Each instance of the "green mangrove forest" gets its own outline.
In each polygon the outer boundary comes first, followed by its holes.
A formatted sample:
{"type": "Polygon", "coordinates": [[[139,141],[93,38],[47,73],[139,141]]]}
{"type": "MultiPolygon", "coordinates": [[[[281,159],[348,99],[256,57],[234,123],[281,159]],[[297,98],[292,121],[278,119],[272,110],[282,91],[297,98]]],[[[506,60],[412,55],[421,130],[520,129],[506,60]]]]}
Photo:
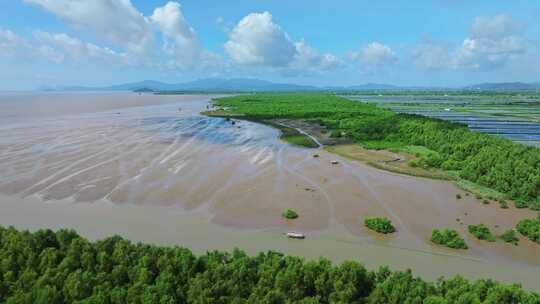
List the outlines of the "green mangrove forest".
{"type": "Polygon", "coordinates": [[[336,265],[325,259],[309,261],[275,252],[261,253],[255,256],[249,256],[237,249],[230,253],[214,251],[198,256],[187,249],[179,247],[164,247],[140,243],[136,244],[117,236],[93,242],[87,240],[71,230],[41,230],[32,232],[0,227],[0,303],[56,304],[67,303],[108,303],[113,304],[164,303],[327,303],[424,303],[428,304],[457,303],[488,303],[527,304],[540,303],[540,295],[523,289],[518,285],[506,285],[488,279],[472,281],[457,277],[429,282],[414,276],[410,271],[396,272],[383,267],[375,271],[369,271],[357,262],[346,262],[336,265]]]}

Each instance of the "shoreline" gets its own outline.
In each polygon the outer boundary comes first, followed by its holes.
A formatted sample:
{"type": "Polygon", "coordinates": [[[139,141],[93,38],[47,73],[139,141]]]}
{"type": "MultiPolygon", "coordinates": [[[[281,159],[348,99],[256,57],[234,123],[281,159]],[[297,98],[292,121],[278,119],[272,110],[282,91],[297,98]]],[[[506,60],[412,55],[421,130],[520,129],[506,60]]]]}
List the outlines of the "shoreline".
{"type": "MultiPolygon", "coordinates": [[[[333,139],[320,132],[320,128],[316,128],[314,123],[306,122],[301,119],[264,119],[247,117],[242,114],[227,112],[221,109],[209,110],[201,112],[201,115],[212,117],[218,117],[250,121],[275,128],[279,130],[283,133],[282,127],[290,129],[294,129],[299,133],[309,138],[321,148],[329,152],[352,160],[359,161],[374,168],[388,172],[409,176],[440,180],[450,181],[460,189],[478,197],[484,197],[491,200],[506,200],[513,202],[503,194],[494,189],[480,185],[471,181],[455,176],[452,172],[448,172],[440,169],[425,169],[410,166],[409,161],[419,159],[416,156],[402,151],[392,152],[386,149],[371,149],[365,148],[358,144],[353,143],[343,138],[333,139]],[[399,156],[397,166],[388,165],[394,160],[382,160],[388,157],[388,153],[392,153],[399,156]],[[299,122],[305,126],[307,131],[295,125],[299,122]],[[330,144],[323,144],[324,141],[328,141],[330,144]],[[358,157],[357,154],[363,154],[363,157],[358,157]],[[371,154],[371,156],[366,156],[366,154],[371,154]]],[[[309,148],[313,148],[312,144],[296,144],[309,148]]],[[[285,138],[279,138],[294,145],[294,142],[290,142],[285,138]]],[[[210,99],[212,105],[214,99],[210,99]]]]}

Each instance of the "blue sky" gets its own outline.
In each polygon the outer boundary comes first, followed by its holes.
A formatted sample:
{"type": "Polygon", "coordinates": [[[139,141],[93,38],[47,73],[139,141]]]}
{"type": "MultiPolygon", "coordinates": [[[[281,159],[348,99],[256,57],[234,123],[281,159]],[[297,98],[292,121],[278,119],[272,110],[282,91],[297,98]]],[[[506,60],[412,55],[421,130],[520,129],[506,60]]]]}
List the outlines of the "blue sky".
{"type": "Polygon", "coordinates": [[[0,3],[0,90],[30,89],[45,85],[104,85],[149,79],[171,82],[179,82],[208,77],[245,77],[315,85],[350,85],[371,82],[407,85],[457,86],[480,82],[511,81],[540,81],[540,3],[536,0],[494,0],[370,1],[348,0],[332,1],[310,0],[280,1],[259,0],[227,1],[191,0],[178,1],[106,0],[11,0],[0,3]]]}

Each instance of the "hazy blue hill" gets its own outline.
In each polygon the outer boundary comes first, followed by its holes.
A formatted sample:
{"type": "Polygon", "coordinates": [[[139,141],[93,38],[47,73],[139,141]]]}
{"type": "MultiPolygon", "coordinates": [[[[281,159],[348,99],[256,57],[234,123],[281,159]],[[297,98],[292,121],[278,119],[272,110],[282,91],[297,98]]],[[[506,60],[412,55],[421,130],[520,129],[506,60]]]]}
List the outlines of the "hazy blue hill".
{"type": "Polygon", "coordinates": [[[334,91],[379,90],[397,90],[401,87],[384,84],[377,84],[371,83],[360,85],[346,87],[342,86],[326,87],[322,87],[284,83],[276,83],[269,81],[257,79],[243,78],[224,79],[220,78],[208,78],[182,83],[171,84],[158,81],[149,80],[102,87],[69,86],[49,87],[41,87],[40,90],[69,91],[139,91],[144,89],[146,91],[225,91],[236,92],[240,91],[249,92],[253,91],[258,92],[285,91],[285,92],[302,91],[306,92],[311,91],[334,91]]]}
{"type": "Polygon", "coordinates": [[[402,89],[402,87],[386,84],[372,83],[368,83],[366,84],[351,86],[350,86],[345,89],[352,90],[357,90],[361,91],[366,90],[395,90],[402,89]]]}
{"type": "Polygon", "coordinates": [[[181,84],[178,84],[176,90],[198,90],[221,91],[309,91],[320,90],[319,88],[312,86],[307,86],[291,84],[274,83],[269,81],[254,79],[248,79],[240,78],[228,79],[212,78],[210,79],[203,79],[181,84]]]}
{"type": "Polygon", "coordinates": [[[512,82],[503,82],[501,83],[484,83],[472,85],[466,87],[463,89],[470,90],[493,91],[529,91],[536,90],[540,89],[540,83],[534,83],[512,82]]]}
{"type": "Polygon", "coordinates": [[[149,80],[145,80],[143,81],[123,84],[100,88],[97,88],[102,90],[119,91],[131,91],[141,89],[148,89],[157,91],[166,90],[174,90],[178,85],[165,83],[157,81],[149,80]]]}
{"type": "Polygon", "coordinates": [[[255,91],[259,92],[274,91],[317,91],[322,89],[317,87],[292,84],[276,83],[262,80],[237,78],[232,79],[211,78],[207,79],[201,79],[189,82],[173,84],[150,80],[146,80],[138,82],[128,83],[110,86],[102,87],[67,86],[61,87],[43,87],[39,90],[76,91],[139,91],[143,89],[149,91],[232,91],[255,91]]]}
{"type": "Polygon", "coordinates": [[[230,79],[216,78],[208,78],[182,83],[176,83],[174,84],[151,80],[101,87],[68,86],[46,87],[41,87],[40,90],[49,91],[162,91],[191,91],[198,92],[202,91],[211,92],[271,92],[276,91],[287,92],[342,91],[371,91],[430,90],[434,91],[449,90],[499,91],[533,91],[540,90],[540,83],[507,82],[501,83],[483,83],[471,85],[460,88],[428,87],[408,87],[377,83],[370,83],[348,86],[330,86],[322,87],[284,83],[277,83],[265,80],[246,78],[234,78],[230,79]]]}

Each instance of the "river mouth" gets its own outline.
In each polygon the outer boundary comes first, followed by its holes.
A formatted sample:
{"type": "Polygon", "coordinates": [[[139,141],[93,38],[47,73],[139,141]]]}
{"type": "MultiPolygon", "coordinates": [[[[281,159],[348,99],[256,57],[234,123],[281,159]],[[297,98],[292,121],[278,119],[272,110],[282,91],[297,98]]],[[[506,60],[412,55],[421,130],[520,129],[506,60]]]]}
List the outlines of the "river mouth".
{"type": "Polygon", "coordinates": [[[475,240],[466,232],[466,224],[486,223],[496,234],[512,227],[521,219],[535,216],[530,210],[500,209],[495,204],[484,205],[469,196],[456,201],[456,194],[463,192],[447,182],[404,176],[378,170],[324,151],[305,149],[282,143],[277,130],[256,123],[201,116],[211,96],[166,96],[127,94],[55,94],[48,95],[17,97],[19,102],[40,103],[44,109],[35,115],[22,107],[18,113],[9,102],[0,102],[0,107],[9,109],[9,118],[0,123],[0,162],[1,224],[24,228],[71,227],[92,238],[115,234],[146,242],[184,245],[199,251],[240,247],[252,253],[273,249],[313,258],[323,255],[334,260],[357,259],[369,266],[388,265],[398,269],[409,268],[430,278],[446,275],[461,274],[472,277],[489,277],[509,282],[520,282],[531,289],[540,286],[537,274],[540,269],[539,246],[523,238],[518,247],[500,242],[492,244],[475,240]],[[430,245],[429,237],[433,228],[455,228],[464,236],[471,249],[467,251],[446,250],[430,245]],[[380,238],[367,231],[362,225],[363,217],[375,215],[390,217],[399,231],[392,237],[380,238]],[[307,233],[305,241],[289,241],[281,233],[291,230],[307,233]],[[293,221],[282,220],[281,211],[293,207],[301,216],[293,221]],[[68,104],[69,111],[61,112],[62,104],[68,104]],[[41,104],[52,103],[56,112],[41,104]]]}

